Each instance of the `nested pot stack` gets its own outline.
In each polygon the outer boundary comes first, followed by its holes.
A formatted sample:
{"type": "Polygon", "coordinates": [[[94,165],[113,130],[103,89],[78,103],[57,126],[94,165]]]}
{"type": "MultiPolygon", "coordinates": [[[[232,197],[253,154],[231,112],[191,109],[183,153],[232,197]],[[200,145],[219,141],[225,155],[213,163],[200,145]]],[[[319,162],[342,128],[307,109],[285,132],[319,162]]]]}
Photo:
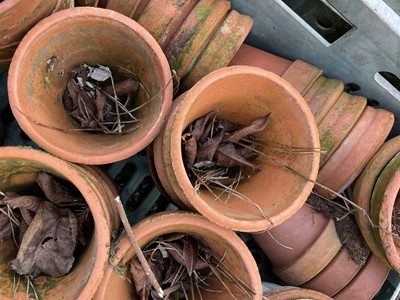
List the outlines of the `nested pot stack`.
{"type": "MultiPolygon", "coordinates": [[[[272,71],[288,81],[304,97],[314,116],[318,129],[321,148],[321,161],[317,182],[322,185],[337,193],[343,192],[360,174],[371,158],[380,148],[391,131],[395,119],[391,112],[381,109],[368,106],[365,98],[360,96],[352,95],[344,91],[344,83],[338,80],[322,77],[322,70],[305,62],[298,60],[293,62],[243,44],[230,63],[230,65],[248,65],[257,66],[272,71]]],[[[334,193],[318,185],[314,188],[319,194],[327,198],[332,199],[336,197],[334,193]]]]}
{"type": "Polygon", "coordinates": [[[319,162],[319,151],[308,151],[307,154],[290,151],[281,151],[280,145],[289,145],[306,149],[319,149],[319,144],[317,130],[311,113],[304,100],[297,91],[278,76],[259,68],[239,66],[220,69],[209,74],[201,80],[183,96],[172,112],[162,132],[156,139],[154,149],[154,161],[158,176],[166,191],[177,204],[197,211],[218,225],[238,231],[253,232],[265,230],[283,222],[295,213],[305,202],[313,187],[312,181],[316,179],[319,162]],[[240,196],[230,193],[228,199],[216,200],[214,193],[204,188],[197,190],[188,176],[183,159],[181,145],[182,134],[190,123],[213,110],[217,112],[216,117],[246,126],[256,119],[270,113],[266,128],[255,135],[266,145],[270,144],[275,146],[261,146],[260,150],[264,155],[258,160],[262,167],[260,172],[251,176],[249,180],[241,182],[236,189],[240,196]]]}
{"type": "MultiPolygon", "coordinates": [[[[87,166],[85,167],[69,163],[45,152],[27,148],[7,147],[0,147],[0,166],[1,174],[0,189],[3,193],[12,192],[23,194],[36,188],[36,179],[39,172],[45,172],[60,180],[66,180],[78,190],[88,205],[94,221],[94,226],[81,253],[76,257],[71,270],[68,274],[61,277],[40,276],[35,279],[34,283],[35,291],[41,299],[91,299],[100,284],[107,264],[110,251],[111,236],[118,230],[120,223],[117,210],[113,200],[116,195],[115,189],[110,184],[105,174],[101,171],[87,166]]],[[[8,240],[0,242],[0,250],[2,254],[0,262],[1,270],[0,279],[1,283],[0,298],[13,299],[27,299],[27,287],[23,280],[15,292],[15,274],[8,267],[9,262],[15,258],[17,250],[13,240],[8,240]]]]}
{"type": "Polygon", "coordinates": [[[334,222],[305,204],[292,218],[264,233],[252,234],[256,241],[272,263],[272,271],[287,285],[318,291],[335,299],[372,299],[379,291],[387,277],[389,270],[385,264],[380,261],[378,257],[371,253],[363,266],[352,261],[347,250],[343,247],[336,231],[334,222]]]}

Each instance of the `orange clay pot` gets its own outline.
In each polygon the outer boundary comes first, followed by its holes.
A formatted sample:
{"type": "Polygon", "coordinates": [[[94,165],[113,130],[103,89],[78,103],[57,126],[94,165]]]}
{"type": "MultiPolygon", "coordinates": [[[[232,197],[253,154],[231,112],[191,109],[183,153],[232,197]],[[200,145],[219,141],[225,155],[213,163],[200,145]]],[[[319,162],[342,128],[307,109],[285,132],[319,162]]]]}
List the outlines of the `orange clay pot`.
{"type": "MultiPolygon", "coordinates": [[[[334,191],[340,193],[352,183],[362,171],[369,161],[382,145],[389,133],[394,123],[394,117],[392,113],[382,109],[377,109],[367,106],[362,114],[347,136],[330,158],[319,171],[317,182],[334,191]]],[[[315,189],[319,194],[327,198],[332,199],[336,197],[336,195],[319,186],[316,186],[315,189]]]]}
{"type": "Polygon", "coordinates": [[[400,271],[400,250],[397,239],[392,232],[392,227],[395,222],[392,217],[394,208],[399,208],[400,204],[398,195],[400,187],[400,152],[398,152],[387,164],[379,175],[376,181],[371,198],[370,205],[370,214],[372,221],[378,227],[373,229],[375,239],[380,245],[391,267],[398,272],[400,271]]]}
{"type": "Polygon", "coordinates": [[[217,69],[227,66],[234,56],[235,54],[241,46],[244,40],[252,28],[253,22],[251,18],[241,14],[234,10],[231,10],[228,15],[205,48],[186,77],[181,82],[180,87],[183,92],[189,89],[197,82],[206,75],[217,69]]]}
{"type": "Polygon", "coordinates": [[[156,0],[150,0],[138,19],[138,23],[144,27],[157,41],[163,50],[165,49],[181,25],[184,20],[199,0],[185,0],[181,1],[173,0],[166,0],[162,1],[156,0]]]}
{"type": "Polygon", "coordinates": [[[324,118],[318,126],[321,148],[320,168],[326,163],[348,134],[360,117],[366,106],[367,101],[364,97],[358,96],[353,96],[347,93],[342,93],[341,95],[333,105],[324,118]]]}
{"type": "Polygon", "coordinates": [[[305,94],[304,97],[308,105],[314,116],[317,126],[320,124],[339,97],[343,94],[344,86],[343,82],[339,80],[326,78],[321,75],[315,82],[308,90],[305,94]]]}
{"type": "Polygon", "coordinates": [[[343,246],[338,253],[326,267],[316,276],[303,285],[302,284],[302,288],[312,289],[323,293],[332,297],[340,291],[355,277],[362,267],[362,265],[358,265],[351,259],[347,250],[343,246]]]}
{"type": "Polygon", "coordinates": [[[268,282],[267,284],[267,291],[263,292],[264,299],[273,300],[293,300],[297,299],[318,300],[333,300],[330,297],[314,290],[295,287],[287,286],[278,286],[274,284],[272,287],[268,289],[268,282]]]}
{"type": "MultiPolygon", "coordinates": [[[[81,255],[77,257],[73,267],[69,274],[59,278],[55,278],[47,276],[40,276],[34,280],[35,289],[41,299],[91,299],[99,285],[108,262],[111,234],[119,228],[119,220],[114,203],[114,196],[111,187],[102,179],[105,174],[99,175],[101,171],[96,171],[66,162],[47,153],[27,148],[4,147],[0,149],[0,171],[1,175],[0,190],[4,192],[26,190],[34,184],[37,172],[44,171],[70,182],[78,189],[88,204],[95,224],[91,235],[81,255]]],[[[0,260],[0,281],[1,285],[0,294],[0,299],[26,299],[26,285],[21,282],[16,297],[13,298],[14,278],[13,272],[6,271],[8,262],[15,257],[16,251],[13,240],[0,243],[0,250],[2,254],[0,260]]]]}
{"type": "Polygon", "coordinates": [[[369,300],[373,298],[379,291],[383,285],[388,275],[389,270],[378,258],[371,254],[367,260],[366,264],[362,268],[358,273],[351,281],[347,286],[334,296],[334,300],[357,300],[362,299],[369,300]]]}
{"type": "Polygon", "coordinates": [[[304,205],[290,218],[283,223],[273,228],[267,232],[256,234],[252,236],[272,263],[272,270],[282,281],[289,285],[301,285],[313,278],[331,262],[340,250],[342,246],[333,221],[306,205],[304,205]]]}
{"type": "MultiPolygon", "coordinates": [[[[97,8],[85,7],[65,10],[48,17],[32,29],[17,49],[9,70],[8,89],[11,108],[20,126],[34,142],[49,152],[70,161],[88,164],[104,164],[118,161],[133,155],[147,146],[157,135],[169,111],[172,100],[172,83],[170,70],[166,59],[160,47],[147,31],[134,21],[116,12],[97,8]],[[61,97],[67,82],[69,72],[81,62],[111,66],[123,66],[135,73],[153,100],[138,111],[139,127],[129,133],[120,135],[108,134],[95,134],[83,131],[63,131],[51,129],[56,128],[71,130],[77,129],[76,123],[67,114],[62,104],[61,97]],[[51,57],[56,57],[51,69],[47,71],[47,62],[51,57]]],[[[148,101],[142,90],[137,96],[138,105],[148,101]]],[[[136,123],[125,130],[138,125],[136,123]]]]}
{"type": "Polygon", "coordinates": [[[362,173],[357,180],[353,192],[353,201],[359,206],[365,210],[365,215],[359,211],[355,212],[355,216],[356,220],[365,240],[372,251],[380,260],[390,266],[385,254],[380,244],[380,238],[375,238],[372,225],[366,216],[370,216],[370,203],[373,190],[377,179],[384,168],[387,164],[400,150],[400,135],[386,142],[379,150],[369,162],[362,173]]]}
{"type": "Polygon", "coordinates": [[[189,203],[194,209],[216,224],[238,231],[255,232],[268,229],[283,222],[291,216],[303,205],[311,191],[313,184],[296,173],[288,170],[283,166],[287,166],[313,181],[317,174],[320,154],[316,151],[305,155],[292,152],[282,152],[279,145],[283,144],[310,149],[319,148],[319,141],[317,131],[313,118],[303,98],[286,82],[276,75],[259,68],[240,66],[221,69],[207,75],[192,88],[171,116],[163,133],[162,151],[165,171],[168,175],[168,182],[181,201],[189,203]],[[239,184],[236,191],[248,199],[250,203],[230,194],[228,205],[216,200],[212,194],[202,189],[196,191],[187,175],[182,157],[181,144],[181,134],[191,122],[212,110],[218,110],[217,117],[241,124],[248,124],[258,117],[271,113],[266,129],[257,135],[267,145],[261,150],[266,157],[261,158],[262,171],[254,175],[247,181],[239,184]]]}
{"type": "Polygon", "coordinates": [[[194,7],[182,24],[166,48],[165,54],[172,69],[176,71],[177,75],[181,78],[185,77],[198,56],[212,37],[215,31],[226,16],[230,7],[230,2],[225,0],[200,0],[194,7]]]}
{"type": "Polygon", "coordinates": [[[4,45],[19,41],[20,41],[27,32],[38,22],[52,13],[57,3],[57,0],[33,0],[29,1],[19,0],[5,0],[0,3],[0,45],[4,45]]]}
{"type": "MultiPolygon", "coordinates": [[[[249,251],[247,247],[237,235],[231,231],[218,226],[199,215],[181,211],[179,212],[166,212],[153,215],[136,224],[133,228],[134,234],[140,246],[143,247],[156,238],[169,233],[180,232],[190,234],[194,234],[204,239],[211,249],[214,255],[218,258],[224,257],[224,265],[229,271],[247,284],[247,286],[255,293],[250,299],[262,299],[262,293],[261,282],[257,266],[252,255],[249,251]]],[[[136,255],[127,237],[125,237],[117,245],[118,249],[110,265],[106,268],[102,283],[99,288],[94,299],[137,299],[133,284],[123,278],[131,278],[129,271],[129,267],[123,268],[136,255]],[[114,270],[116,267],[123,270],[120,275],[114,270]]],[[[210,293],[204,290],[201,299],[231,299],[230,295],[217,279],[211,276],[208,281],[211,290],[220,290],[220,293],[210,293]]],[[[232,293],[239,297],[243,294],[238,289],[232,281],[225,281],[232,293]]],[[[249,299],[246,295],[244,298],[249,299]]]]}

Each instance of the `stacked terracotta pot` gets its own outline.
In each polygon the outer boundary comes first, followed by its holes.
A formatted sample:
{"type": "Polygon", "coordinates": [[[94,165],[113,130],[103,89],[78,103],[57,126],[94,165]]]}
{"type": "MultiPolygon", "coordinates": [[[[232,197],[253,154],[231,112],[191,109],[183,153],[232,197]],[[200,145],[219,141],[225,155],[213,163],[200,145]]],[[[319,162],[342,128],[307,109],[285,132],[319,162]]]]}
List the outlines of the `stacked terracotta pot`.
{"type": "Polygon", "coordinates": [[[73,7],[74,3],[74,0],[34,0],[30,1],[18,0],[5,0],[0,2],[0,30],[1,34],[0,43],[0,71],[7,69],[11,61],[13,55],[20,41],[27,32],[37,23],[42,19],[57,11],[68,8],[73,7]]]}
{"type": "Polygon", "coordinates": [[[314,188],[324,198],[332,199],[337,196],[331,192],[342,193],[360,174],[369,161],[382,145],[391,131],[395,119],[391,112],[381,109],[377,109],[367,105],[367,101],[364,97],[352,95],[344,91],[344,83],[338,80],[322,77],[322,70],[305,62],[298,60],[292,62],[257,49],[243,44],[229,65],[248,65],[257,66],[273,72],[279,75],[297,89],[307,102],[314,116],[318,129],[321,148],[321,157],[320,168],[317,180],[319,184],[314,188]],[[330,190],[324,189],[321,185],[329,188],[330,190]]]}
{"type": "Polygon", "coordinates": [[[271,229],[270,231],[258,234],[253,234],[254,238],[272,262],[272,271],[286,284],[319,291],[336,299],[372,299],[382,286],[388,274],[389,270],[386,265],[379,260],[377,256],[370,254],[364,265],[359,265],[352,261],[347,250],[343,247],[336,231],[334,222],[305,204],[292,218],[282,224],[271,229]]]}
{"type": "Polygon", "coordinates": [[[163,50],[169,62],[171,69],[175,71],[180,80],[180,91],[186,91],[204,76],[217,69],[227,66],[230,61],[248,34],[253,23],[251,18],[240,14],[235,10],[230,11],[230,2],[226,0],[185,0],[181,1],[171,0],[162,1],[152,0],[137,0],[129,1],[107,0],[105,1],[77,1],[77,5],[83,5],[96,6],[116,11],[125,15],[135,20],[153,35],[163,50]]]}
{"type": "Polygon", "coordinates": [[[385,143],[368,164],[363,172],[357,180],[354,190],[354,200],[365,212],[360,211],[356,213],[356,219],[358,224],[365,239],[373,253],[383,262],[397,272],[400,272],[400,246],[398,230],[399,189],[400,189],[400,135],[385,143]]]}

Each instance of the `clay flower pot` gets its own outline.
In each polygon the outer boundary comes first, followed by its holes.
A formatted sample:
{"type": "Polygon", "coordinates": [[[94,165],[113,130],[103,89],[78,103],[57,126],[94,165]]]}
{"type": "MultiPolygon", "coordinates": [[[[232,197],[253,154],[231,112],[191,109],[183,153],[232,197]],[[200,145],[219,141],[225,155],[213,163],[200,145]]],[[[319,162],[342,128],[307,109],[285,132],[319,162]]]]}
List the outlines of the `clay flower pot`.
{"type": "Polygon", "coordinates": [[[300,299],[321,300],[329,300],[333,299],[326,295],[314,290],[308,289],[289,286],[279,286],[275,284],[266,283],[265,286],[267,287],[263,293],[264,299],[275,300],[287,300],[300,299]]]}
{"type": "Polygon", "coordinates": [[[44,18],[50,15],[54,9],[57,3],[57,0],[34,0],[30,1],[18,0],[5,0],[0,3],[0,45],[9,44],[13,42],[20,41],[25,34],[37,23],[44,18]]]}
{"type": "Polygon", "coordinates": [[[300,285],[304,284],[313,278],[323,270],[334,258],[340,250],[342,246],[333,221],[327,218],[322,214],[317,212],[309,206],[305,205],[290,218],[281,224],[266,232],[251,235],[272,263],[272,270],[282,281],[289,285],[300,285]]]}
{"type": "Polygon", "coordinates": [[[188,203],[197,211],[213,222],[221,226],[239,231],[254,232],[265,230],[282,223],[297,211],[304,203],[314,185],[296,172],[312,180],[316,177],[319,161],[319,155],[317,151],[305,154],[283,152],[276,147],[283,144],[310,149],[319,148],[318,136],[313,118],[303,98],[288,84],[278,76],[259,68],[240,66],[220,69],[209,74],[196,84],[172,113],[162,134],[162,149],[165,172],[168,176],[169,185],[182,202],[188,203]],[[261,158],[262,171],[254,175],[247,181],[239,184],[236,191],[249,200],[245,201],[231,194],[228,205],[215,200],[215,196],[205,190],[196,191],[186,172],[182,156],[181,145],[181,134],[191,122],[212,110],[217,110],[217,117],[241,124],[248,124],[258,117],[271,113],[266,129],[257,135],[265,144],[271,143],[273,147],[267,146],[260,150],[267,156],[261,158]],[[294,172],[288,171],[285,166],[289,166],[294,172]]]}
{"type": "MultiPolygon", "coordinates": [[[[262,289],[258,269],[253,257],[247,247],[237,235],[233,232],[218,226],[199,215],[181,211],[179,212],[166,212],[153,215],[136,224],[133,228],[134,233],[140,246],[144,246],[154,239],[163,235],[170,233],[178,232],[197,235],[206,241],[211,249],[214,255],[219,258],[224,257],[225,267],[247,284],[254,293],[254,296],[250,299],[261,299],[262,295],[262,289]]],[[[117,266],[119,270],[126,265],[135,255],[129,240],[125,237],[119,242],[117,251],[109,266],[106,268],[102,283],[99,288],[94,299],[136,299],[137,296],[134,290],[134,286],[128,280],[124,280],[120,275],[130,278],[128,272],[129,268],[123,268],[122,275],[113,270],[117,266]]],[[[226,291],[219,281],[211,277],[209,283],[211,284],[210,289],[216,289],[222,291],[219,293],[210,293],[206,291],[202,292],[202,299],[227,299],[231,297],[226,291]]],[[[242,295],[233,282],[227,281],[226,283],[229,287],[234,295],[238,296],[242,295]]]]}
{"type": "Polygon", "coordinates": [[[326,267],[317,275],[301,287],[304,288],[315,290],[323,293],[327,295],[332,297],[348,285],[350,281],[354,278],[363,266],[355,263],[350,257],[348,251],[343,246],[338,253],[326,267]]]}
{"type": "Polygon", "coordinates": [[[180,87],[183,92],[189,89],[202,78],[206,75],[220,68],[227,66],[234,56],[236,52],[240,49],[243,42],[252,28],[253,22],[251,18],[241,14],[232,9],[198,58],[188,74],[180,83],[180,87]]]}
{"type": "Polygon", "coordinates": [[[366,263],[354,278],[350,282],[347,286],[334,296],[334,300],[355,300],[362,299],[369,300],[373,298],[379,291],[384,283],[389,273],[389,269],[375,256],[371,254],[368,259],[366,263]]]}
{"type": "MultiPolygon", "coordinates": [[[[366,215],[370,216],[371,213],[370,208],[370,203],[374,187],[377,179],[384,168],[388,163],[400,150],[400,135],[386,142],[379,150],[369,162],[362,173],[357,180],[353,192],[353,201],[358,205],[365,210],[366,215]]],[[[356,212],[355,215],[356,220],[365,240],[372,251],[380,260],[390,266],[382,247],[379,238],[375,238],[372,225],[364,214],[360,212],[356,212]]]]}
{"type": "Polygon", "coordinates": [[[226,16],[230,7],[230,2],[225,0],[200,0],[185,19],[180,27],[166,48],[165,54],[172,69],[176,71],[177,75],[181,78],[187,75],[191,66],[213,35],[215,31],[226,16]]]}
{"type": "MultiPolygon", "coordinates": [[[[159,132],[169,111],[172,100],[172,83],[170,70],[167,61],[158,44],[148,32],[134,21],[118,13],[108,10],[89,7],[67,9],[48,17],[33,28],[20,44],[13,59],[9,73],[8,89],[11,108],[20,126],[34,142],[49,152],[69,161],[90,164],[104,164],[118,161],[133,155],[147,146],[159,132]],[[153,99],[139,110],[137,115],[140,125],[137,129],[121,135],[107,134],[95,134],[83,131],[69,131],[77,128],[76,122],[69,117],[62,104],[61,97],[67,82],[69,72],[81,62],[111,66],[122,66],[135,73],[153,99]],[[52,58],[51,68],[47,63],[52,58]],[[66,131],[54,130],[54,128],[65,129],[66,131]]],[[[147,101],[145,93],[139,92],[137,99],[138,105],[147,101]]],[[[125,129],[134,128],[139,123],[135,123],[125,129]]]]}
{"type": "Polygon", "coordinates": [[[150,0],[145,8],[140,15],[138,22],[141,25],[154,37],[161,47],[163,49],[165,49],[181,25],[184,20],[192,10],[195,5],[197,4],[198,0],[186,0],[182,1],[170,0],[161,1],[155,0],[150,0]]]}
{"type": "Polygon", "coordinates": [[[371,198],[370,205],[370,214],[372,222],[378,227],[373,229],[373,231],[376,240],[380,245],[391,267],[398,272],[400,271],[400,261],[398,237],[395,237],[395,232],[392,232],[394,223],[393,214],[394,209],[399,207],[398,194],[400,187],[400,152],[398,152],[387,164],[379,175],[376,181],[371,198]]]}
{"type": "Polygon", "coordinates": [[[367,104],[367,100],[363,97],[359,96],[352,96],[347,93],[343,93],[332,106],[318,126],[321,148],[324,152],[321,153],[320,168],[326,163],[348,134],[363,112],[367,104]]]}
{"type": "Polygon", "coordinates": [[[105,3],[104,8],[116,11],[130,18],[132,18],[139,4],[144,1],[138,0],[128,0],[124,1],[116,0],[107,0],[106,5],[105,3]]]}
{"type": "MultiPolygon", "coordinates": [[[[382,109],[377,109],[367,106],[358,120],[344,140],[320,170],[318,176],[317,182],[325,186],[338,193],[340,193],[352,183],[360,174],[369,161],[382,145],[389,133],[394,123],[394,117],[392,113],[382,109]]],[[[319,186],[315,188],[318,193],[326,198],[332,199],[336,197],[334,194],[319,186]]]]}
{"type": "MultiPolygon", "coordinates": [[[[4,192],[25,190],[33,185],[38,171],[44,171],[57,177],[68,181],[78,189],[88,204],[95,223],[91,236],[81,254],[77,257],[71,270],[67,275],[57,278],[46,276],[40,276],[34,280],[36,291],[41,299],[91,299],[98,287],[103,276],[105,268],[108,262],[111,234],[119,228],[119,220],[114,202],[115,195],[99,170],[92,170],[88,167],[83,167],[66,162],[47,153],[27,148],[4,147],[0,149],[0,169],[1,175],[0,190],[4,192]]],[[[0,291],[0,298],[13,299],[14,279],[14,273],[7,271],[8,262],[14,258],[17,251],[12,240],[0,243],[1,257],[0,262],[2,287],[0,291]]],[[[26,299],[26,286],[20,285],[15,299],[26,299]]]]}

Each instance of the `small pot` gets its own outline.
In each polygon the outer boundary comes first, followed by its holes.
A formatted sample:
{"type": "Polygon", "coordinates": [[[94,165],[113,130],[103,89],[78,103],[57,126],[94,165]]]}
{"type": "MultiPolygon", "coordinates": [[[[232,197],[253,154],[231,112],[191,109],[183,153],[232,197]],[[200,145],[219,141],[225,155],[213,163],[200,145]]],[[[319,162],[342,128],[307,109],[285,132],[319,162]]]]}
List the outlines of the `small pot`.
{"type": "Polygon", "coordinates": [[[385,254],[380,244],[380,239],[375,238],[372,225],[366,216],[370,216],[370,203],[373,190],[377,179],[384,168],[387,164],[400,150],[400,135],[386,142],[379,150],[369,162],[362,173],[357,180],[353,192],[353,201],[358,205],[365,210],[365,215],[359,211],[355,212],[355,218],[364,238],[372,252],[383,262],[390,266],[385,254]]]}
{"type": "Polygon", "coordinates": [[[240,66],[221,69],[213,72],[201,80],[189,91],[180,105],[175,109],[176,113],[171,115],[163,135],[163,160],[169,183],[182,202],[188,202],[197,211],[212,221],[221,226],[235,230],[249,232],[256,232],[268,229],[283,222],[296,212],[305,202],[313,186],[312,180],[316,176],[319,162],[319,153],[315,151],[308,154],[283,153],[274,146],[260,149],[266,156],[275,158],[261,158],[262,171],[251,176],[250,180],[239,184],[236,191],[249,199],[254,205],[233,195],[229,199],[229,205],[216,201],[212,194],[202,189],[197,193],[186,173],[181,150],[181,136],[186,127],[194,120],[213,110],[217,110],[217,117],[241,124],[248,124],[256,118],[270,113],[267,128],[258,134],[259,138],[274,145],[291,145],[309,149],[319,149],[318,136],[313,118],[303,98],[288,84],[278,76],[259,68],[240,66]],[[282,165],[288,165],[310,180],[306,180],[297,173],[288,171],[282,165]],[[268,218],[261,213],[260,209],[267,214],[268,218]]]}
{"type": "Polygon", "coordinates": [[[264,299],[273,300],[292,300],[297,299],[318,300],[333,300],[330,297],[317,291],[309,289],[295,287],[289,286],[280,286],[273,284],[265,283],[266,288],[263,294],[264,299]],[[271,288],[267,287],[271,286],[271,288]]]}
{"type": "Polygon", "coordinates": [[[165,54],[172,69],[176,71],[176,72],[180,79],[187,75],[196,59],[209,41],[220,24],[226,16],[230,7],[230,2],[225,0],[200,0],[194,7],[185,19],[180,27],[166,48],[165,54]]]}
{"type": "Polygon", "coordinates": [[[325,117],[339,97],[343,94],[344,84],[341,80],[327,78],[320,76],[304,95],[304,98],[313,114],[317,125],[318,126],[325,117]]]}
{"type": "MultiPolygon", "coordinates": [[[[136,224],[133,228],[133,232],[140,246],[143,247],[151,241],[160,236],[171,233],[178,232],[197,235],[206,241],[215,256],[219,258],[224,257],[224,265],[231,273],[236,275],[239,279],[245,282],[254,293],[252,299],[262,299],[262,289],[260,277],[257,266],[252,255],[247,247],[237,235],[233,232],[218,226],[199,215],[182,211],[178,212],[165,212],[153,215],[136,224]]],[[[136,255],[127,237],[124,237],[118,244],[118,249],[109,266],[106,268],[102,283],[99,288],[94,299],[137,299],[133,284],[123,278],[130,278],[129,269],[123,267],[136,255]],[[122,266],[123,270],[119,275],[114,269],[121,269],[122,266]]],[[[209,293],[205,290],[202,294],[202,299],[228,299],[230,296],[220,282],[216,281],[211,278],[209,282],[213,285],[209,288],[221,290],[221,293],[209,293]]],[[[234,295],[243,295],[232,282],[226,282],[234,295]]]]}
{"type": "Polygon", "coordinates": [[[398,208],[400,206],[398,194],[400,187],[400,152],[398,152],[387,164],[379,175],[376,181],[371,198],[370,207],[370,214],[372,222],[378,226],[373,229],[375,238],[380,244],[391,267],[400,273],[400,259],[398,242],[392,232],[393,223],[394,223],[392,215],[394,208],[398,208]]]}
{"type": "MultiPolygon", "coordinates": [[[[360,174],[369,161],[382,145],[389,133],[394,123],[394,117],[392,113],[382,109],[377,109],[367,106],[362,114],[347,136],[330,158],[319,171],[317,182],[329,188],[339,194],[350,185],[360,174]]],[[[331,199],[336,198],[335,194],[319,186],[314,189],[325,198],[331,199]]]]}
{"type": "Polygon", "coordinates": [[[389,269],[375,256],[371,254],[368,259],[366,263],[363,267],[348,285],[338,293],[334,297],[335,300],[357,300],[362,299],[369,300],[373,298],[379,291],[383,285],[389,273],[389,269]]]}
{"type": "Polygon", "coordinates": [[[326,267],[316,276],[303,285],[302,284],[302,288],[312,289],[323,293],[332,297],[340,291],[355,277],[362,267],[362,266],[355,263],[350,257],[348,251],[343,246],[338,253],[326,267]]]}
{"type": "Polygon", "coordinates": [[[322,153],[321,151],[320,169],[329,159],[346,137],[363,112],[367,104],[367,100],[363,97],[359,96],[352,96],[347,93],[342,93],[341,95],[333,105],[324,118],[318,126],[321,147],[322,153]]]}
{"type": "Polygon", "coordinates": [[[255,240],[270,260],[272,264],[272,270],[285,284],[292,285],[300,285],[304,284],[313,278],[323,270],[334,258],[340,250],[342,246],[333,221],[327,218],[322,214],[317,212],[309,206],[303,205],[293,216],[283,223],[266,232],[252,235],[255,240]]]}
{"type": "Polygon", "coordinates": [[[241,14],[234,10],[232,10],[220,26],[195,63],[190,71],[180,84],[181,91],[185,91],[189,89],[202,78],[213,71],[227,66],[234,56],[252,28],[253,22],[251,18],[241,14]]]}
{"type": "MultiPolygon", "coordinates": [[[[34,142],[49,152],[69,161],[87,164],[104,164],[119,161],[135,154],[147,146],[159,132],[169,111],[172,100],[172,82],[170,70],[167,61],[158,44],[148,32],[134,21],[116,12],[92,7],[81,7],[61,11],[45,19],[32,29],[17,49],[9,72],[8,87],[10,105],[19,125],[34,142]],[[140,110],[137,115],[140,120],[140,125],[137,129],[123,135],[105,134],[95,134],[83,131],[60,131],[53,128],[72,130],[77,128],[76,122],[69,117],[62,104],[61,97],[67,82],[69,72],[81,62],[111,66],[123,66],[135,73],[150,95],[155,98],[140,110]],[[47,63],[50,58],[54,58],[50,70],[47,63]]],[[[137,98],[138,105],[147,102],[145,93],[139,92],[137,98]]],[[[138,125],[127,126],[127,131],[138,125]]]]}
{"type": "Polygon", "coordinates": [[[4,45],[19,41],[23,38],[26,33],[37,23],[44,18],[50,15],[54,9],[57,3],[57,0],[33,0],[29,1],[19,0],[5,0],[0,3],[0,45],[4,45]]]}
{"type": "Polygon", "coordinates": [[[138,23],[144,27],[157,41],[164,51],[185,19],[192,10],[195,5],[197,4],[198,0],[185,0],[177,2],[176,0],[166,0],[162,1],[154,0],[150,0],[138,19],[138,23]]]}
{"type": "MultiPolygon", "coordinates": [[[[94,227],[93,232],[82,253],[76,260],[72,269],[67,275],[57,278],[46,276],[39,276],[34,282],[36,291],[41,299],[91,299],[100,284],[108,259],[111,239],[111,235],[118,229],[120,222],[114,202],[115,195],[109,185],[104,181],[105,175],[98,170],[96,171],[66,162],[47,153],[29,148],[4,147],[0,149],[0,170],[1,175],[0,190],[4,192],[11,191],[17,192],[22,189],[26,190],[35,182],[38,171],[44,171],[57,177],[68,181],[76,187],[88,204],[94,220],[94,227]]],[[[2,286],[0,293],[0,298],[12,299],[15,278],[12,272],[3,271],[0,275],[2,286]]],[[[13,241],[9,242],[0,242],[0,250],[3,254],[0,263],[2,271],[6,269],[9,261],[15,257],[16,251],[13,241]]],[[[26,287],[21,284],[19,290],[20,295],[26,295],[26,287]]]]}

